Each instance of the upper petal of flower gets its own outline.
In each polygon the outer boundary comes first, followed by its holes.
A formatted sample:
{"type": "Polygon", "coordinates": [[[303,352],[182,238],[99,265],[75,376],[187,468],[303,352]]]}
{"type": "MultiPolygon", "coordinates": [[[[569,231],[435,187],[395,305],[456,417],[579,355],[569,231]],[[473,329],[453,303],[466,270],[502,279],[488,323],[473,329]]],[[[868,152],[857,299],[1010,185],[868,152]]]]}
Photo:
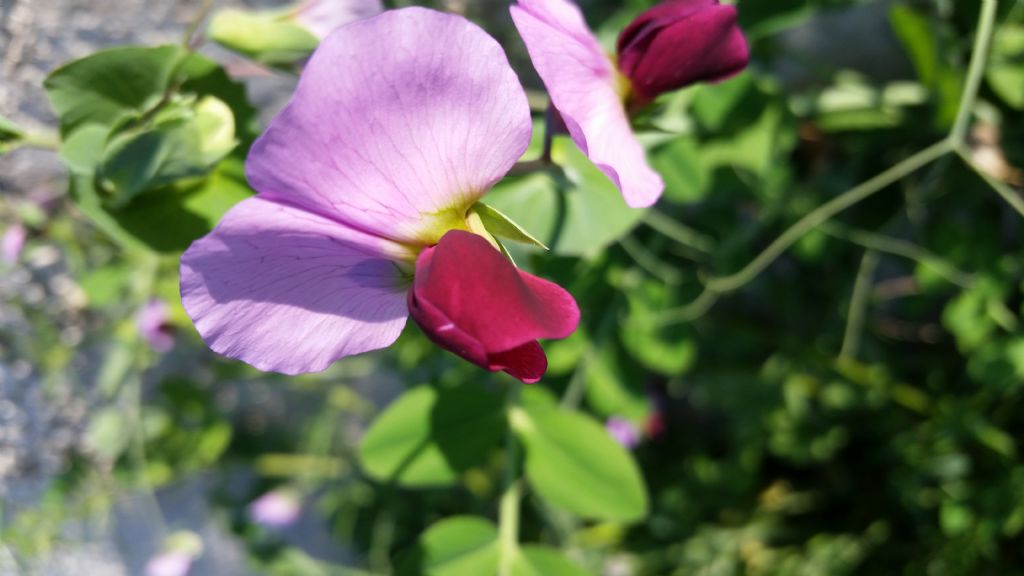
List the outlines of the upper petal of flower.
{"type": "Polygon", "coordinates": [[[294,20],[322,40],[339,27],[354,21],[375,16],[383,11],[381,0],[305,0],[295,12],[294,20]]]}
{"type": "Polygon", "coordinates": [[[620,69],[631,81],[635,99],[640,103],[648,102],[660,94],[702,81],[713,82],[723,80],[743,70],[749,61],[749,46],[737,23],[737,12],[734,6],[721,4],[716,0],[668,0],[641,14],[620,35],[618,43],[620,69]]]}
{"type": "Polygon", "coordinates": [[[510,11],[537,71],[546,85],[554,105],[561,115],[574,141],[596,166],[609,177],[622,192],[626,203],[633,207],[648,207],[658,199],[664,188],[663,180],[646,162],[643,148],[633,133],[618,88],[617,71],[588,27],[579,9],[568,0],[520,0],[510,11]]]}
{"type": "Polygon", "coordinates": [[[530,141],[531,123],[527,99],[499,44],[475,25],[461,17],[419,8],[408,8],[389,12],[344,26],[324,40],[307,65],[292,100],[253,147],[246,166],[250,182],[257,191],[332,218],[369,233],[402,242],[424,246],[433,244],[451,227],[465,227],[465,213],[521,156],[530,141]]]}
{"type": "Polygon", "coordinates": [[[408,297],[410,314],[432,340],[440,346],[486,369],[503,370],[528,383],[538,381],[546,369],[546,358],[536,340],[540,338],[565,338],[575,330],[579,321],[579,310],[571,295],[555,284],[519,270],[503,255],[479,235],[453,229],[445,235],[437,246],[423,251],[417,260],[414,284],[408,297]]]}
{"type": "Polygon", "coordinates": [[[213,232],[192,244],[181,259],[181,289],[183,305],[206,343],[216,352],[243,361],[262,370],[292,374],[321,371],[339,358],[389,346],[399,335],[408,317],[404,294],[408,284],[392,260],[403,248],[387,240],[355,230],[313,213],[258,196],[243,201],[226,214],[213,232]]]}

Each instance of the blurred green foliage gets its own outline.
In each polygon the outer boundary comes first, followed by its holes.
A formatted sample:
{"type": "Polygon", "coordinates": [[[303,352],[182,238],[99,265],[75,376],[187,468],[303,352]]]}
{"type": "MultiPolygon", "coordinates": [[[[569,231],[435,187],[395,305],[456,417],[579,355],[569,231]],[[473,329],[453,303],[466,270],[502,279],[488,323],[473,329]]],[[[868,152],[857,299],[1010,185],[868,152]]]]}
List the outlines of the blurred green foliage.
{"type": "MultiPolygon", "coordinates": [[[[287,379],[266,375],[206,353],[179,306],[176,256],[249,191],[242,162],[259,127],[243,86],[207,57],[176,46],[118,48],[86,57],[53,72],[45,86],[60,119],[61,155],[70,169],[70,198],[46,218],[25,217],[31,208],[3,199],[0,216],[29,225],[30,246],[57,245],[86,297],[91,329],[82,348],[103,359],[96,375],[74,374],[72,361],[81,351],[59,342],[38,304],[19,302],[35,328],[30,340],[9,338],[48,377],[79,379],[95,395],[86,446],[35,509],[4,519],[2,537],[22,554],[42,554],[67,516],[110,504],[110,485],[157,488],[201,472],[220,472],[224,488],[216,503],[251,550],[254,569],[271,574],[489,574],[498,570],[509,487],[522,494],[513,574],[762,575],[922,574],[928,576],[1024,573],[1024,460],[1024,223],[1019,190],[1024,181],[1024,9],[1019,2],[1000,2],[991,57],[972,107],[962,99],[983,2],[739,1],[741,21],[752,42],[753,66],[737,79],[664,96],[636,122],[652,163],[667,181],[664,199],[648,211],[627,209],[613,186],[562,136],[553,141],[554,168],[503,180],[485,200],[546,246],[507,245],[517,263],[567,287],[579,301],[584,323],[573,338],[547,344],[550,376],[509,405],[507,383],[438,351],[411,327],[389,351],[345,361],[323,375],[287,379]],[[358,550],[369,572],[330,565],[258,528],[242,511],[261,491],[284,483],[303,493],[338,543],[358,550]],[[966,136],[822,225],[808,227],[761,271],[743,272],[774,240],[824,205],[965,127],[966,136]],[[163,360],[142,342],[130,319],[154,295],[170,302],[179,347],[163,360]],[[216,399],[263,386],[286,391],[289,415],[270,417],[268,407],[216,399]],[[613,415],[632,422],[645,439],[631,452],[613,441],[600,424],[613,415]],[[832,43],[829,37],[854,18],[875,26],[861,46],[832,43]],[[878,42],[885,57],[853,71],[842,56],[878,42]],[[241,469],[258,478],[254,488],[232,492],[227,471],[241,469]],[[385,407],[373,386],[395,381],[409,390],[385,407]],[[709,279],[739,278],[734,287],[708,291],[709,279]]],[[[594,29],[606,40],[651,2],[582,2],[594,29]]],[[[473,2],[466,10],[503,41],[524,79],[533,74],[507,21],[473,2]]],[[[0,151],[36,141],[0,117],[0,151]]],[[[543,138],[543,112],[537,112],[537,146],[543,138]]]]}

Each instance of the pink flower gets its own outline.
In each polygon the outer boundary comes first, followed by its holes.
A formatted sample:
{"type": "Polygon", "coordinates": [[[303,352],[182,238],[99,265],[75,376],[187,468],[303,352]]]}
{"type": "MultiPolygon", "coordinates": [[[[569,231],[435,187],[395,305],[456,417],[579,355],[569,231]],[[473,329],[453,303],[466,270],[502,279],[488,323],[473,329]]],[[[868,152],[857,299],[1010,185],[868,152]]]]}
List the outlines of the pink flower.
{"type": "Polygon", "coordinates": [[[168,551],[155,556],[148,561],[145,568],[145,576],[186,576],[188,573],[194,560],[192,555],[186,552],[180,551],[168,551]]]}
{"type": "Polygon", "coordinates": [[[162,300],[154,298],[149,300],[137,313],[135,317],[136,328],[153,349],[159,352],[168,352],[174,347],[174,338],[173,331],[168,322],[169,311],[167,303],[162,300]]]}
{"type": "Polygon", "coordinates": [[[0,256],[6,264],[15,264],[19,259],[27,237],[27,230],[21,223],[15,223],[6,229],[0,242],[0,256]]]}
{"type": "Polygon", "coordinates": [[[717,0],[671,0],[644,13],[624,31],[619,44],[619,68],[606,53],[588,27],[578,7],[567,0],[519,0],[511,9],[512,16],[531,58],[574,142],[621,191],[627,204],[633,207],[646,207],[656,202],[665,187],[662,179],[646,162],[643,148],[632,131],[626,106],[631,93],[635,105],[646,104],[661,91],[678,88],[693,81],[721,79],[742,69],[747,57],[746,44],[735,25],[735,8],[718,5],[717,0]]]}
{"type": "Polygon", "coordinates": [[[255,522],[264,526],[274,528],[282,528],[294,524],[301,514],[302,508],[300,498],[293,492],[286,490],[275,490],[265,494],[250,504],[248,511],[250,518],[255,522]]]}
{"type": "Polygon", "coordinates": [[[740,72],[747,66],[749,59],[749,47],[737,23],[737,12],[735,6],[719,4],[719,0],[667,0],[643,13],[624,29],[618,40],[619,68],[631,83],[633,103],[637,105],[646,104],[662,93],[675,90],[700,81],[713,82],[723,80],[740,72]]]}
{"type": "Polygon", "coordinates": [[[445,347],[483,366],[476,348],[463,348],[446,338],[447,324],[482,343],[488,369],[539,378],[536,359],[531,359],[528,372],[502,362],[497,356],[530,347],[538,337],[562,337],[574,331],[580,315],[569,293],[518,272],[506,258],[497,263],[493,257],[456,230],[467,230],[469,210],[519,159],[530,141],[531,123],[526,97],[499,44],[463,17],[409,7],[347,25],[324,40],[305,69],[292,100],[253,147],[247,162],[248,179],[259,194],[235,206],[209,235],[195,242],[181,258],[182,301],[200,334],[213,350],[264,370],[293,374],[323,370],[339,358],[389,346],[400,335],[410,311],[407,303],[435,303],[437,314],[413,312],[426,333],[445,347]],[[468,251],[482,259],[434,271],[430,261],[443,263],[468,251]],[[560,330],[537,330],[535,315],[549,316],[560,330]],[[462,302],[451,308],[437,293],[446,289],[462,302]],[[406,295],[416,268],[424,275],[416,279],[412,295],[406,295]]]}
{"type": "Polygon", "coordinates": [[[294,21],[308,30],[321,40],[325,38],[332,32],[343,25],[358,20],[374,16],[384,11],[380,0],[306,0],[299,5],[292,17],[294,21]]]}
{"type": "Polygon", "coordinates": [[[606,429],[611,436],[621,445],[628,449],[632,449],[638,445],[641,439],[641,435],[640,431],[630,420],[617,416],[611,416],[606,423],[606,429]]]}

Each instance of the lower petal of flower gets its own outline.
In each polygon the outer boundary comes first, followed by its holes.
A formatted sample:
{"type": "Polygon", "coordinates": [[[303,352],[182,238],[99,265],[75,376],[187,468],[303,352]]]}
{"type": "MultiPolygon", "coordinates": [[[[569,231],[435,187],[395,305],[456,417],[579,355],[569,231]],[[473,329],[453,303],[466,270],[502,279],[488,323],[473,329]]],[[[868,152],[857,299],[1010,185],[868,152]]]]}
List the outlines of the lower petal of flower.
{"type": "Polygon", "coordinates": [[[398,337],[408,317],[404,295],[408,282],[391,259],[403,249],[386,240],[366,234],[310,212],[257,196],[243,201],[226,214],[214,231],[194,243],[181,259],[181,289],[183,305],[205,342],[217,353],[244,361],[262,370],[293,374],[322,371],[339,358],[389,346],[398,337]]]}

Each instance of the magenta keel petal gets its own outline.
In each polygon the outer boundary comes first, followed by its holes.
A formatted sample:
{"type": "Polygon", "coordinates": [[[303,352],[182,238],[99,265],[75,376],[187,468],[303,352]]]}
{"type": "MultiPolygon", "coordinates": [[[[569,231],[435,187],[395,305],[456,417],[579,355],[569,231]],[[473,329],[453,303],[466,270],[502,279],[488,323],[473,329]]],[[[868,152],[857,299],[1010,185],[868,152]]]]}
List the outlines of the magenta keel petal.
{"type": "Polygon", "coordinates": [[[465,211],[508,171],[527,148],[532,131],[527,99],[500,45],[480,28],[461,17],[419,8],[408,8],[389,12],[344,26],[324,40],[307,65],[292,100],[253,147],[246,166],[250,182],[258,192],[297,205],[372,234],[423,246],[435,244],[446,229],[465,226],[465,211]]]}
{"type": "Polygon", "coordinates": [[[519,270],[482,237],[466,232],[453,230],[447,233],[437,246],[423,251],[417,261],[415,281],[408,296],[410,314],[433,342],[471,362],[491,371],[503,370],[527,383],[539,381],[548,363],[537,341],[543,338],[565,338],[575,330],[579,321],[579,310],[572,296],[559,286],[519,270]]]}
{"type": "Polygon", "coordinates": [[[390,258],[399,248],[388,241],[351,229],[312,213],[271,201],[259,196],[244,201],[230,211],[211,234],[195,242],[181,258],[181,299],[201,336],[214,351],[243,361],[260,369],[290,374],[321,371],[339,358],[385,347],[393,343],[403,328],[407,315],[404,294],[407,284],[390,258]]]}
{"type": "Polygon", "coordinates": [[[621,191],[627,204],[633,207],[646,207],[657,201],[664,188],[663,180],[646,162],[644,150],[632,131],[619,89],[619,81],[615,67],[587,26],[578,8],[566,0],[520,0],[510,11],[535,67],[550,94],[552,101],[564,120],[574,141],[596,166],[604,172],[621,191]]]}

